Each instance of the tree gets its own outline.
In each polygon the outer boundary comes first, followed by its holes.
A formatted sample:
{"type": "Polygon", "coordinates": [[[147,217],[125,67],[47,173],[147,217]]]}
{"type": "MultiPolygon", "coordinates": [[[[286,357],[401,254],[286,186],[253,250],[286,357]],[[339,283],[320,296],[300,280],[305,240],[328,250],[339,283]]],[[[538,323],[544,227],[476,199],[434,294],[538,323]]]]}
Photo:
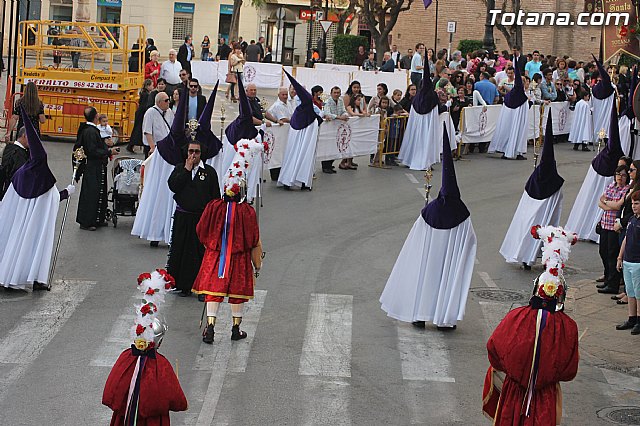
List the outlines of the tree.
{"type": "Polygon", "coordinates": [[[333,13],[338,17],[337,28],[337,35],[345,34],[345,27],[346,21],[351,14],[355,11],[355,2],[347,0],[336,0],[331,2],[331,6],[328,10],[333,13]]]}
{"type": "MultiPolygon", "coordinates": [[[[229,42],[238,40],[239,33],[240,11],[241,7],[243,3],[243,0],[233,0],[233,10],[231,20],[229,36],[229,42]]],[[[250,0],[250,3],[253,7],[258,8],[262,6],[266,3],[266,0],[250,0]]]]}
{"type": "Polygon", "coordinates": [[[375,45],[378,58],[378,63],[382,63],[383,53],[390,50],[389,46],[388,37],[391,31],[397,22],[398,16],[401,12],[410,10],[413,0],[350,0],[359,15],[367,25],[374,40],[375,45]]]}
{"type": "MultiPolygon", "coordinates": [[[[512,48],[516,45],[522,47],[523,40],[522,39],[522,27],[514,23],[513,25],[507,26],[502,25],[498,16],[496,20],[495,26],[504,36],[509,47],[512,48]]],[[[516,12],[521,9],[521,0],[503,0],[500,9],[503,15],[506,12],[516,12]]],[[[483,2],[487,7],[487,26],[490,21],[489,8],[493,9],[498,1],[492,0],[483,0],[483,2]]]]}

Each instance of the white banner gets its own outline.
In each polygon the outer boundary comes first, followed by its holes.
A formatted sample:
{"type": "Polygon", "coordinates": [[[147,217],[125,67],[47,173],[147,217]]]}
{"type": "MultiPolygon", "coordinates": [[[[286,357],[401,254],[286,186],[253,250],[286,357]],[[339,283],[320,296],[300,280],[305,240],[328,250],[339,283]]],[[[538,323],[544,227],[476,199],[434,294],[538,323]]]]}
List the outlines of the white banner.
{"type": "MultiPolygon", "coordinates": [[[[219,73],[218,70],[219,66],[219,62],[211,61],[192,61],[191,63],[192,77],[198,79],[200,85],[215,85],[219,77],[219,73]]],[[[222,78],[221,83],[225,82],[224,78],[222,78]]],[[[226,78],[226,72],[225,75],[226,78]]]]}
{"type": "Polygon", "coordinates": [[[496,125],[501,111],[502,105],[488,105],[486,108],[482,106],[470,107],[465,107],[462,112],[463,118],[462,143],[477,143],[490,142],[496,129],[496,125]]]}
{"type": "Polygon", "coordinates": [[[296,70],[296,80],[310,92],[312,87],[316,85],[320,85],[325,93],[329,94],[332,87],[337,86],[341,88],[343,94],[345,93],[349,86],[351,79],[351,72],[335,71],[330,72],[317,70],[312,68],[298,67],[296,70]]]}
{"type": "Polygon", "coordinates": [[[369,117],[352,117],[345,121],[339,120],[325,121],[320,127],[316,152],[316,159],[320,161],[354,157],[369,154],[373,154],[377,151],[380,121],[380,115],[373,115],[369,117]]]}
{"type": "Polygon", "coordinates": [[[280,87],[282,79],[282,68],[281,64],[252,62],[248,62],[244,64],[243,75],[243,82],[245,86],[253,82],[258,88],[277,89],[280,87]]]}
{"type": "Polygon", "coordinates": [[[288,133],[291,126],[287,123],[283,125],[274,124],[266,129],[264,139],[264,141],[268,143],[269,147],[269,151],[265,158],[265,165],[270,169],[282,167],[281,166],[288,139],[288,133]]]}
{"type": "Polygon", "coordinates": [[[322,71],[330,71],[351,72],[355,72],[359,70],[359,66],[353,65],[342,65],[338,64],[320,63],[316,63],[314,66],[315,69],[322,71]]]}
{"type": "Polygon", "coordinates": [[[398,89],[403,93],[407,90],[408,82],[407,74],[406,70],[400,70],[400,72],[392,72],[357,71],[352,73],[352,81],[359,81],[361,85],[361,91],[366,96],[375,96],[377,93],[376,85],[380,83],[385,83],[388,88],[388,97],[391,97],[393,90],[398,89]]]}
{"type": "Polygon", "coordinates": [[[568,100],[563,102],[554,102],[544,106],[544,114],[542,132],[545,134],[549,111],[551,111],[553,123],[553,135],[569,134],[571,129],[574,111],[570,110],[568,100]]]}

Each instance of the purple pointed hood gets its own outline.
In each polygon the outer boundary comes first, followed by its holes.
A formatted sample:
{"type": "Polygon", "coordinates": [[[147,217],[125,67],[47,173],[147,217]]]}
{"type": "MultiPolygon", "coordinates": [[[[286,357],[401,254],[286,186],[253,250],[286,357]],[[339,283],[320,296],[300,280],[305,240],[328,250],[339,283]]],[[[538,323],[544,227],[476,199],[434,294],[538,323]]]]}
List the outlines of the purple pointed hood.
{"type": "Polygon", "coordinates": [[[318,120],[318,124],[322,124],[322,119],[314,112],[312,95],[294,78],[285,70],[284,71],[294,88],[300,100],[300,104],[294,111],[290,120],[291,127],[296,130],[302,130],[311,124],[314,120],[318,120]]]}
{"type": "Polygon", "coordinates": [[[592,89],[592,93],[595,98],[602,100],[606,99],[614,93],[614,89],[611,83],[610,76],[604,68],[601,62],[599,61],[592,55],[596,63],[601,79],[592,89]]]}
{"type": "Polygon", "coordinates": [[[439,102],[438,96],[433,87],[433,83],[427,72],[427,77],[422,79],[422,85],[420,89],[412,101],[413,108],[417,113],[422,114],[426,114],[430,112],[434,107],[438,106],[439,102]]]}
{"type": "Polygon", "coordinates": [[[156,145],[159,153],[168,164],[175,166],[183,161],[182,149],[188,142],[188,138],[185,131],[187,116],[187,111],[188,101],[187,90],[183,85],[180,95],[178,104],[169,134],[163,139],[159,141],[156,145]]]}
{"type": "Polygon", "coordinates": [[[624,154],[621,146],[619,132],[618,117],[616,111],[616,103],[614,102],[612,106],[610,127],[609,134],[609,138],[605,147],[592,161],[592,166],[599,175],[608,177],[610,176],[614,176],[618,161],[624,154]]]}
{"type": "Polygon", "coordinates": [[[199,124],[196,134],[196,139],[206,147],[205,151],[202,156],[202,160],[205,161],[216,156],[222,147],[222,143],[218,137],[213,132],[211,126],[211,119],[214,108],[215,100],[219,84],[219,80],[218,80],[201,115],[198,120],[199,124]]]}
{"type": "Polygon", "coordinates": [[[426,205],[423,209],[421,214],[426,223],[433,228],[438,229],[451,229],[456,227],[470,216],[468,209],[461,199],[460,192],[457,183],[454,166],[448,134],[446,128],[444,129],[442,163],[443,167],[442,174],[442,185],[437,198],[426,205]]]}
{"type": "Polygon", "coordinates": [[[55,185],[56,180],[48,166],[47,155],[40,138],[24,109],[21,106],[20,111],[26,132],[26,136],[29,147],[29,160],[21,167],[15,173],[11,181],[15,191],[21,197],[27,199],[31,199],[39,197],[49,191],[55,185]]]}
{"type": "Polygon", "coordinates": [[[633,104],[634,94],[636,87],[638,83],[638,78],[637,67],[632,72],[632,76],[630,85],[629,92],[626,109],[622,114],[627,116],[631,120],[636,117],[633,108],[633,104]]]}
{"type": "Polygon", "coordinates": [[[553,140],[554,138],[553,133],[552,116],[549,114],[546,127],[540,162],[533,172],[530,176],[525,186],[525,190],[530,197],[539,200],[543,200],[548,198],[559,190],[564,183],[564,179],[558,174],[554,154],[553,140]]]}
{"type": "Polygon", "coordinates": [[[239,114],[237,118],[229,124],[225,130],[225,134],[229,142],[234,146],[240,139],[253,139],[259,134],[253,123],[252,110],[243,85],[242,80],[238,75],[239,109],[239,114]]]}
{"type": "Polygon", "coordinates": [[[504,105],[511,109],[515,109],[519,107],[528,101],[527,95],[526,95],[519,68],[517,64],[517,59],[514,58],[513,66],[515,71],[515,80],[513,89],[506,94],[504,98],[504,105]]]}

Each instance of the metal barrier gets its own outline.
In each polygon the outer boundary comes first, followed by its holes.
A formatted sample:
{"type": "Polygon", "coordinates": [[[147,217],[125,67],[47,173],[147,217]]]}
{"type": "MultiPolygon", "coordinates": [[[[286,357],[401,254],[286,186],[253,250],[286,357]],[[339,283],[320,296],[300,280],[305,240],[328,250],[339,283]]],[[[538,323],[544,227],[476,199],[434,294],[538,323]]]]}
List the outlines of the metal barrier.
{"type": "MultiPolygon", "coordinates": [[[[76,137],[78,126],[86,121],[84,117],[84,109],[89,106],[95,107],[99,114],[106,114],[109,119],[109,123],[118,139],[118,143],[128,141],[134,125],[135,112],[138,106],[138,100],[116,100],[107,98],[72,95],[65,95],[53,92],[40,91],[39,96],[44,106],[44,113],[47,119],[44,123],[40,123],[40,132],[42,136],[61,137],[76,137]]],[[[5,110],[7,119],[3,127],[8,130],[10,118],[13,113],[13,107],[10,111],[5,110]]],[[[18,92],[13,95],[11,105],[15,105],[22,93],[18,92]]]]}
{"type": "Polygon", "coordinates": [[[403,116],[394,116],[381,119],[381,128],[379,134],[378,147],[378,151],[375,155],[372,165],[373,167],[382,168],[390,168],[384,164],[383,156],[395,156],[399,154],[408,119],[408,115],[403,116]]]}

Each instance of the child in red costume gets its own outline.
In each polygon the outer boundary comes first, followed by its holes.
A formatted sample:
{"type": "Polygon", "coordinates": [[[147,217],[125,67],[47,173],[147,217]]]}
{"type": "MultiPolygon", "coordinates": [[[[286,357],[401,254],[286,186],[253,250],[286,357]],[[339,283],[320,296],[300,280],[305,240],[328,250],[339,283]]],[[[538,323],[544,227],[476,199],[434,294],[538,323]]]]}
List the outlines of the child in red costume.
{"type": "Polygon", "coordinates": [[[259,134],[255,139],[240,139],[235,146],[236,152],[229,170],[225,176],[224,194],[223,198],[209,202],[202,215],[196,229],[199,239],[205,247],[205,255],[192,290],[195,293],[205,295],[207,323],[203,333],[203,343],[212,344],[214,340],[216,318],[220,303],[227,297],[231,308],[233,319],[231,340],[240,340],[247,337],[246,332],[240,330],[242,315],[243,303],[254,297],[254,283],[262,264],[262,246],[260,241],[258,221],[253,207],[244,202],[245,180],[250,164],[265,148],[265,144],[261,143],[259,134]]]}
{"type": "Polygon", "coordinates": [[[138,278],[139,287],[144,297],[143,303],[136,306],[137,319],[132,331],[134,343],[120,355],[109,375],[104,389],[102,403],[114,411],[110,425],[165,426],[170,425],[169,411],[185,411],[188,407],[187,401],[176,375],[169,361],[157,351],[167,328],[157,316],[158,307],[164,300],[164,293],[172,286],[173,278],[162,269],[151,274],[145,273],[138,278]]]}
{"type": "Polygon", "coordinates": [[[488,356],[491,365],[486,375],[483,393],[483,412],[494,421],[494,425],[552,426],[560,424],[562,413],[562,393],[559,382],[573,380],[577,373],[579,361],[577,324],[563,312],[566,287],[562,272],[571,246],[576,241],[575,234],[569,234],[560,228],[548,226],[544,228],[535,227],[531,230],[534,237],[544,239],[543,259],[546,269],[535,281],[534,290],[529,305],[512,310],[500,323],[487,343],[488,356]]]}

